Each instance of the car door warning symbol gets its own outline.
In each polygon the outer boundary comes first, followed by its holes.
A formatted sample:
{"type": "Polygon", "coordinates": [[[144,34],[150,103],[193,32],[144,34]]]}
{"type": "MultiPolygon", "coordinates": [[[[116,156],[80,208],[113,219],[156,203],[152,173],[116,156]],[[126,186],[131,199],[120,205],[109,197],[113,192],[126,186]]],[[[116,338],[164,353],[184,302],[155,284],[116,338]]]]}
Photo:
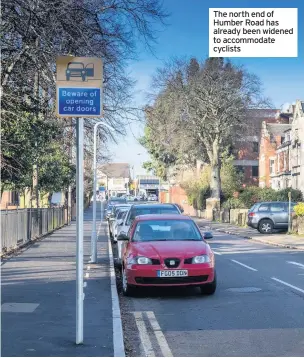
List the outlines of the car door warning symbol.
{"type": "Polygon", "coordinates": [[[69,81],[74,77],[77,77],[81,78],[83,82],[87,80],[89,76],[90,77],[94,77],[94,64],[90,63],[85,66],[84,63],[80,62],[69,62],[66,69],[66,80],[69,81]]]}

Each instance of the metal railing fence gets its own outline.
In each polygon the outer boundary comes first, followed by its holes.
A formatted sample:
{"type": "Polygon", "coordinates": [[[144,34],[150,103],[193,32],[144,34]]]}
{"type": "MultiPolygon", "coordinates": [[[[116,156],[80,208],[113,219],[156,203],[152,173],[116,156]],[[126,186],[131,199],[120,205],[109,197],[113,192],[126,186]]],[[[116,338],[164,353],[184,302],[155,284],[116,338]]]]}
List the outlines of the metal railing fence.
{"type": "Polygon", "coordinates": [[[58,207],[56,208],[40,208],[8,210],[1,210],[1,255],[7,253],[32,240],[47,234],[58,228],[62,227],[63,225],[68,224],[67,220],[68,216],[66,207],[58,207]]]}

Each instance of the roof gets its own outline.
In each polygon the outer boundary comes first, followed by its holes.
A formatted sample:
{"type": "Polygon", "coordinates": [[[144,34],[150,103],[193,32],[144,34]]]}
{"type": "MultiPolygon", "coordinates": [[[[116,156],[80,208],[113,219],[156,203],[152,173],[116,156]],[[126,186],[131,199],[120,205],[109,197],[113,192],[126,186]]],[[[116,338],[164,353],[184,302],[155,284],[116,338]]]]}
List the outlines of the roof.
{"type": "Polygon", "coordinates": [[[129,178],[130,176],[130,167],[128,163],[107,163],[109,164],[100,165],[98,169],[103,173],[109,177],[112,178],[129,178]]]}
{"type": "Polygon", "coordinates": [[[115,207],[122,207],[127,208],[132,206],[132,204],[128,203],[113,203],[112,205],[115,207]]]}
{"type": "Polygon", "coordinates": [[[153,208],[153,209],[157,208],[168,207],[173,207],[177,205],[169,203],[157,204],[149,203],[145,204],[145,203],[143,204],[133,204],[132,207],[141,208],[139,207],[149,208],[153,208]]]}
{"type": "Polygon", "coordinates": [[[138,221],[161,220],[182,220],[193,221],[193,219],[188,216],[186,216],[178,214],[149,214],[147,215],[141,215],[137,216],[135,220],[138,221]]]}
{"type": "Polygon", "coordinates": [[[268,124],[267,125],[267,130],[272,134],[276,136],[283,136],[285,132],[291,129],[291,124],[284,124],[274,123],[270,123],[268,124]]]}
{"type": "MultiPolygon", "coordinates": [[[[287,204],[290,202],[288,201],[264,201],[266,202],[262,201],[260,202],[256,202],[255,205],[259,205],[260,204],[265,205],[266,203],[266,205],[270,204],[279,203],[287,204]]],[[[291,202],[291,204],[296,204],[293,202],[291,202]]]]}

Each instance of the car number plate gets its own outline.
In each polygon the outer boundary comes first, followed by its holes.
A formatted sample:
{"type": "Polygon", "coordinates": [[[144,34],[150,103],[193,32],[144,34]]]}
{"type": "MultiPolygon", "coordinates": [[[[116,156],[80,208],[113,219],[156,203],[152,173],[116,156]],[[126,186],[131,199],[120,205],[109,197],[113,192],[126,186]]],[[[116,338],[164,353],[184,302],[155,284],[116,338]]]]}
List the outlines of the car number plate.
{"type": "Polygon", "coordinates": [[[158,270],[157,273],[157,277],[184,277],[188,276],[188,270],[158,270]]]}

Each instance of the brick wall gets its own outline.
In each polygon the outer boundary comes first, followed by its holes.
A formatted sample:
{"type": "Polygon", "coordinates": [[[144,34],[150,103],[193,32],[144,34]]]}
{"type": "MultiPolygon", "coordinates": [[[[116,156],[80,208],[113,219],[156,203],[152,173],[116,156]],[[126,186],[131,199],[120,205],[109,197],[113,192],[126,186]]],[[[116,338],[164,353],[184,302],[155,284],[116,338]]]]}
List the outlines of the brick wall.
{"type": "Polygon", "coordinates": [[[188,204],[188,199],[185,190],[183,189],[178,185],[175,185],[169,188],[169,199],[171,203],[179,204],[183,207],[185,216],[186,215],[194,216],[196,215],[196,211],[192,206],[188,204]]]}

